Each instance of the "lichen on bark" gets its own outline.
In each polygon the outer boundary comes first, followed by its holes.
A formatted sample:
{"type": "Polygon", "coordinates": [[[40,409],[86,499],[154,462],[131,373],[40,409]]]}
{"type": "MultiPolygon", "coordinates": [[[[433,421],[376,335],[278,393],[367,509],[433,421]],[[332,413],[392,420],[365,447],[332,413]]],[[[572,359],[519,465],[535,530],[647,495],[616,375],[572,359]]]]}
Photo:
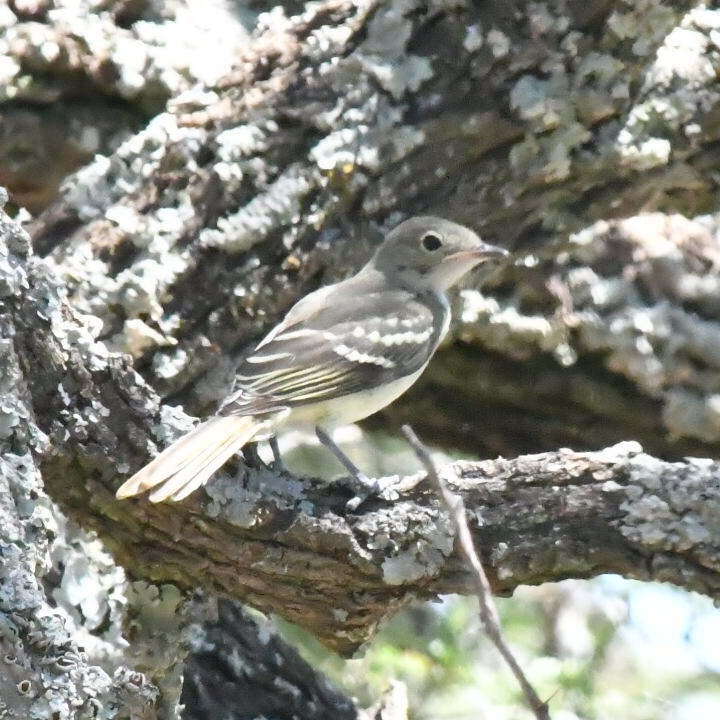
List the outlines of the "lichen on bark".
{"type": "MultiPolygon", "coordinates": [[[[206,31],[189,34],[184,2],[173,2],[164,16],[155,2],[90,3],[38,1],[1,9],[5,116],[34,131],[33,157],[47,157],[47,139],[62,135],[65,150],[39,174],[12,132],[0,138],[1,180],[45,212],[28,224],[38,256],[28,256],[27,239],[4,219],[10,252],[0,255],[5,381],[0,434],[13,459],[5,474],[35,487],[40,470],[48,493],[72,519],[103,537],[115,560],[129,569],[139,606],[181,607],[174,601],[198,582],[303,623],[344,653],[366,640],[380,619],[413,597],[468,588],[442,514],[423,483],[347,515],[345,488],[235,465],[181,508],[114,501],[113,491],[125,476],[214,407],[230,385],[234,361],[305,292],[357,269],[387,228],[409,213],[432,212],[466,223],[515,252],[516,262],[481,286],[472,282],[457,295],[453,335],[419,384],[380,421],[408,420],[437,445],[511,459],[453,466],[500,593],[516,585],[611,570],[635,577],[664,579],[717,596],[716,465],[682,457],[718,455],[716,191],[718,92],[714,78],[720,10],[687,2],[431,3],[333,0],[248,16],[243,42],[218,45],[217,19],[225,32],[237,27],[213,5],[206,31]],[[195,46],[210,60],[227,57],[227,69],[191,62],[195,46]],[[87,162],[51,199],[64,172],[87,162]],[[181,52],[162,52],[177,28],[181,52]],[[633,445],[614,446],[619,440],[639,440],[649,456],[633,445]],[[100,91],[102,111],[88,114],[100,91]],[[96,48],[106,51],[105,62],[94,62],[96,48]]],[[[63,536],[68,559],[90,563],[102,591],[81,596],[67,574],[57,580],[73,623],[93,624],[105,606],[120,637],[119,569],[90,549],[88,536],[63,536]]],[[[165,703],[177,702],[177,670],[161,693],[165,703]]],[[[39,495],[27,506],[47,515],[50,501],[39,495]]]]}

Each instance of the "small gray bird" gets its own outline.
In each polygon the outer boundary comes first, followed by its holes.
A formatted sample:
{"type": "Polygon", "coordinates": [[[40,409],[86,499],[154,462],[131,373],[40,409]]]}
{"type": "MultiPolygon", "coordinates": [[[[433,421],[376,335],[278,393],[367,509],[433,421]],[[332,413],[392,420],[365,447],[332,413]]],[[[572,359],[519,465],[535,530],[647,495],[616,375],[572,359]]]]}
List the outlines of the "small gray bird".
{"type": "MultiPolygon", "coordinates": [[[[476,265],[508,255],[505,250],[484,243],[473,231],[456,223],[430,216],[410,218],[393,229],[368,263],[353,277],[310,293],[291,308],[287,315],[238,366],[235,391],[223,401],[218,413],[178,440],[124,483],[115,494],[122,499],[155,488],[148,498],[153,502],[183,499],[202,485],[234,454],[250,441],[273,440],[280,429],[314,429],[319,439],[333,452],[359,483],[369,482],[333,442],[327,430],[358,421],[385,407],[410,387],[422,373],[448,329],[451,312],[445,292],[476,265]]],[[[277,459],[277,444],[272,445],[277,459]]]]}

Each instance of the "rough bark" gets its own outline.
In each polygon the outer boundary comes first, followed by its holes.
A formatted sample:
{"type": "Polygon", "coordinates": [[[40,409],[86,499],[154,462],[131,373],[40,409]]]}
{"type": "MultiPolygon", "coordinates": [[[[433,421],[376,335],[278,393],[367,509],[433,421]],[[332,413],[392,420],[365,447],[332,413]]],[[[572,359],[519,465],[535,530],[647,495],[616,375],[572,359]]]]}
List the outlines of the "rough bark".
{"type": "MultiPolygon", "coordinates": [[[[112,546],[119,561],[137,575],[192,588],[200,576],[205,586],[238,598],[266,612],[276,612],[309,629],[330,647],[347,654],[368,639],[378,622],[412,599],[432,597],[439,593],[468,591],[469,583],[464,567],[454,554],[451,530],[433,495],[424,487],[366,506],[360,513],[347,515],[342,509],[348,494],[289,477],[280,478],[248,472],[242,480],[225,476],[208,487],[208,499],[180,509],[137,507],[129,519],[96,517],[91,522],[112,546]]],[[[477,464],[463,462],[446,470],[453,475],[475,520],[476,541],[489,561],[496,592],[509,592],[518,585],[615,572],[629,577],[670,581],[717,598],[719,589],[717,527],[719,466],[709,462],[663,463],[643,454],[632,442],[597,453],[559,452],[477,464]]]]}
{"type": "MultiPolygon", "coordinates": [[[[0,710],[3,716],[13,720],[29,718],[156,718],[158,708],[172,697],[160,702],[160,690],[146,675],[127,666],[118,655],[118,644],[112,641],[123,615],[120,606],[131,599],[116,591],[123,583],[122,572],[99,546],[67,521],[44,492],[41,475],[34,456],[46,451],[48,438],[34,424],[28,389],[15,346],[15,328],[5,302],[19,295],[27,288],[27,276],[17,261],[29,252],[28,238],[4,214],[0,220],[0,415],[0,557],[0,710]]],[[[179,679],[170,666],[159,659],[154,668],[163,678],[165,689],[179,679]]],[[[146,648],[141,631],[137,636],[136,657],[146,648]]]]}
{"type": "MultiPolygon", "coordinates": [[[[30,226],[38,259],[8,224],[9,253],[0,255],[5,368],[1,415],[3,463],[19,463],[34,448],[39,465],[21,464],[36,483],[40,469],[49,496],[85,528],[95,528],[133,577],[140,614],[159,604],[173,621],[163,668],[149,663],[147,684],[136,702],[171,708],[177,701],[181,629],[188,623],[181,591],[203,584],[296,620],[345,653],[367,638],[378,619],[410,599],[466,586],[442,516],[422,483],[395,502],[382,500],[345,515],[343,489],[241,467],[180,509],[114,501],[112,491],[126,475],[191,423],[188,415],[209,412],[228,387],[234,361],[298,296],[359,266],[384,230],[406,214],[429,211],[467,223],[516,252],[517,262],[479,289],[473,284],[457,296],[454,334],[419,385],[384,417],[410,420],[427,441],[484,456],[553,450],[566,444],[587,451],[632,438],[666,461],[690,453],[715,457],[720,445],[717,207],[718,102],[716,33],[720,12],[688,2],[421,3],[333,0],[264,15],[243,43],[217,41],[228,15],[206,32],[180,32],[185,3],[173,3],[164,18],[153,2],[73,3],[16,0],[0,11],[4,129],[0,142],[0,180],[12,184],[17,204],[45,207],[65,173],[98,150],[106,152],[66,181],[57,199],[30,226]],[[228,49],[226,72],[203,63],[228,49]],[[183,39],[176,53],[162,52],[172,34],[183,39]],[[63,139],[46,172],[50,140],[63,139]],[[164,107],[168,107],[135,136],[134,128],[164,107]]],[[[563,453],[455,468],[500,593],[518,584],[615,570],[634,577],[666,579],[717,596],[717,467],[708,461],[661,462],[626,444],[597,453],[563,453]]],[[[23,557],[7,569],[61,583],[66,572],[23,557]]],[[[17,512],[33,515],[45,500],[32,485],[17,512]]],[[[13,464],[6,507],[15,507],[20,470],[13,464]]],[[[127,615],[117,609],[109,626],[118,632],[127,615]]],[[[8,547],[22,545],[7,519],[8,547]]],[[[93,694],[117,693],[113,679],[93,694]]],[[[72,544],[59,533],[58,558],[72,544]]],[[[41,608],[44,585],[32,599],[41,608]]],[[[139,656],[148,651],[138,633],[139,656]]]]}
{"type": "MultiPolygon", "coordinates": [[[[339,720],[358,720],[358,711],[353,702],[336,691],[303,660],[297,652],[277,637],[271,625],[267,620],[258,627],[258,620],[235,604],[225,601],[220,603],[218,620],[207,626],[200,646],[190,658],[186,669],[182,700],[187,707],[183,720],[202,720],[221,717],[225,720],[252,720],[259,717],[275,718],[279,720],[323,720],[330,717],[339,720]]],[[[401,715],[394,715],[391,720],[403,720],[401,715]]]]}
{"type": "MultiPolygon", "coordinates": [[[[97,538],[76,526],[46,494],[37,457],[52,455],[51,443],[58,443],[61,455],[83,437],[89,451],[69,462],[85,463],[98,451],[115,452],[98,444],[99,437],[82,432],[99,408],[99,384],[94,390],[86,362],[93,365],[107,392],[111,383],[105,354],[88,354],[87,334],[61,300],[62,289],[48,276],[47,268],[30,256],[29,238],[3,214],[0,218],[0,505],[0,557],[0,712],[9,720],[32,718],[119,720],[145,720],[179,718],[183,704],[189,706],[183,717],[218,717],[218,703],[232,701],[233,718],[252,718],[275,709],[280,700],[287,717],[374,718],[332,688],[272,632],[224,602],[218,618],[202,633],[199,624],[212,615],[213,602],[170,582],[153,583],[136,575],[130,580],[97,538]],[[62,398],[77,393],[77,401],[50,410],[33,402],[55,383],[62,398]],[[238,663],[253,669],[252,678],[245,674],[245,682],[254,683],[253,704],[237,701],[243,687],[238,663]],[[55,415],[53,432],[49,438],[35,423],[37,410],[55,415]],[[192,649],[197,660],[188,668],[186,697],[179,701],[186,658],[192,649]],[[218,696],[219,667],[228,682],[218,696]],[[73,440],[61,427],[72,427],[73,440]],[[83,406],[85,418],[75,411],[83,406]],[[43,364],[52,356],[55,365],[43,364]]],[[[402,720],[407,716],[387,698],[380,706],[388,719],[402,720]]],[[[130,406],[119,412],[126,420],[137,412],[130,406]]],[[[61,495],[67,490],[67,479],[55,487],[61,495]]],[[[107,428],[100,431],[101,443],[109,440],[107,428]]],[[[127,372],[124,379],[140,380],[127,372]]]]}
{"type": "MultiPolygon", "coordinates": [[[[711,36],[720,12],[685,2],[582,2],[441,4],[332,1],[287,18],[280,8],[260,18],[248,42],[233,49],[232,68],[219,80],[200,62],[189,72],[157,67],[162,55],[144,49],[148,69],[130,93],[122,66],[103,76],[90,62],[77,64],[87,86],[142,105],[157,78],[176,78],[162,92],[171,99],[167,110],[108,158],[98,159],[69,181],[58,199],[32,228],[36,247],[54,259],[75,307],[102,320],[100,336],[110,347],[132,353],[137,367],[161,395],[197,414],[207,412],[227,389],[233,361],[304,292],[357,268],[381,232],[403,214],[429,210],[470,224],[491,239],[520,252],[518,263],[493,280],[489,299],[471,288],[459,298],[456,340],[430,369],[423,383],[393,409],[394,417],[423,416],[423,430],[445,444],[490,454],[550,450],[563,443],[590,449],[633,437],[658,456],[716,455],[720,438],[712,346],[717,329],[716,281],[705,272],[715,267],[714,218],[683,220],[714,211],[718,92],[714,77],[718,51],[711,36]],[[457,376],[472,379],[473,408],[457,392],[457,376]],[[447,413],[423,412],[440,392],[447,401],[447,413]],[[496,433],[485,433],[485,416],[477,407],[498,419],[496,433]],[[611,220],[650,210],[663,213],[630,221],[611,220]]],[[[112,31],[113,17],[101,13],[104,37],[138,40],[135,25],[112,31]]],[[[56,63],[45,61],[43,77],[63,77],[56,63]]],[[[100,32],[77,17],[75,35],[100,32]]],[[[142,3],[137,11],[145,22],[159,22],[142,3]]],[[[22,21],[11,37],[30,32],[22,21]]]]}

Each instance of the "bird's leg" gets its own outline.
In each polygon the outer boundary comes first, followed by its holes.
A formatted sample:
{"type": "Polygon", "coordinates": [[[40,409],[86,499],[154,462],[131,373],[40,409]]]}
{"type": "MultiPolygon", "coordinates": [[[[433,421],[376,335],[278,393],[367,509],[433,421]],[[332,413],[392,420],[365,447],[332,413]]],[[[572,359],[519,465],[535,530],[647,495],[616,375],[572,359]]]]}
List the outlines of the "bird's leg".
{"type": "Polygon", "coordinates": [[[348,472],[356,484],[354,488],[356,495],[347,504],[348,509],[354,510],[371,495],[377,495],[381,490],[377,480],[369,478],[363,473],[359,469],[347,456],[327,433],[321,427],[316,426],[315,431],[318,438],[323,445],[331,451],[348,472]]]}
{"type": "Polygon", "coordinates": [[[266,467],[258,452],[258,442],[251,442],[243,447],[242,452],[246,465],[258,469],[266,467]]]}
{"type": "Polygon", "coordinates": [[[285,472],[285,468],[280,451],[277,436],[273,435],[267,440],[273,453],[273,470],[278,473],[281,473],[285,472]]]}
{"type": "Polygon", "coordinates": [[[320,427],[316,425],[315,430],[316,434],[321,443],[330,450],[355,480],[356,480],[364,486],[372,485],[372,481],[359,470],[359,469],[347,456],[327,433],[320,427]]]}
{"type": "Polygon", "coordinates": [[[271,466],[261,458],[258,451],[258,442],[248,443],[242,450],[247,465],[256,469],[265,469],[280,473],[285,472],[285,468],[281,457],[278,443],[276,437],[273,436],[267,439],[273,454],[273,462],[271,466]]]}

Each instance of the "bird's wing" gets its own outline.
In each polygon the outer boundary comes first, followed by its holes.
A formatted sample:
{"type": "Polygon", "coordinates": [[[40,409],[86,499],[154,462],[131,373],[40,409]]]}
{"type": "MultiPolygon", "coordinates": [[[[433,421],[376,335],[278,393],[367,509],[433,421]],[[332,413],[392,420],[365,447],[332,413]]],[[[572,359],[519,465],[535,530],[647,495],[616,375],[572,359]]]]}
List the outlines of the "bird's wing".
{"type": "Polygon", "coordinates": [[[284,319],[269,332],[256,346],[255,352],[273,341],[276,336],[283,333],[292,327],[300,324],[304,321],[321,312],[327,305],[327,299],[337,292],[340,283],[331,285],[320,288],[310,293],[295,303],[287,313],[284,319]]]}
{"type": "Polygon", "coordinates": [[[314,309],[297,322],[284,322],[266,337],[238,368],[236,390],[223,404],[220,414],[251,414],[320,401],[375,387],[411,374],[423,367],[433,353],[445,328],[446,310],[440,303],[438,312],[433,312],[431,305],[402,290],[392,291],[384,290],[359,296],[353,293],[328,293],[314,309]]]}

